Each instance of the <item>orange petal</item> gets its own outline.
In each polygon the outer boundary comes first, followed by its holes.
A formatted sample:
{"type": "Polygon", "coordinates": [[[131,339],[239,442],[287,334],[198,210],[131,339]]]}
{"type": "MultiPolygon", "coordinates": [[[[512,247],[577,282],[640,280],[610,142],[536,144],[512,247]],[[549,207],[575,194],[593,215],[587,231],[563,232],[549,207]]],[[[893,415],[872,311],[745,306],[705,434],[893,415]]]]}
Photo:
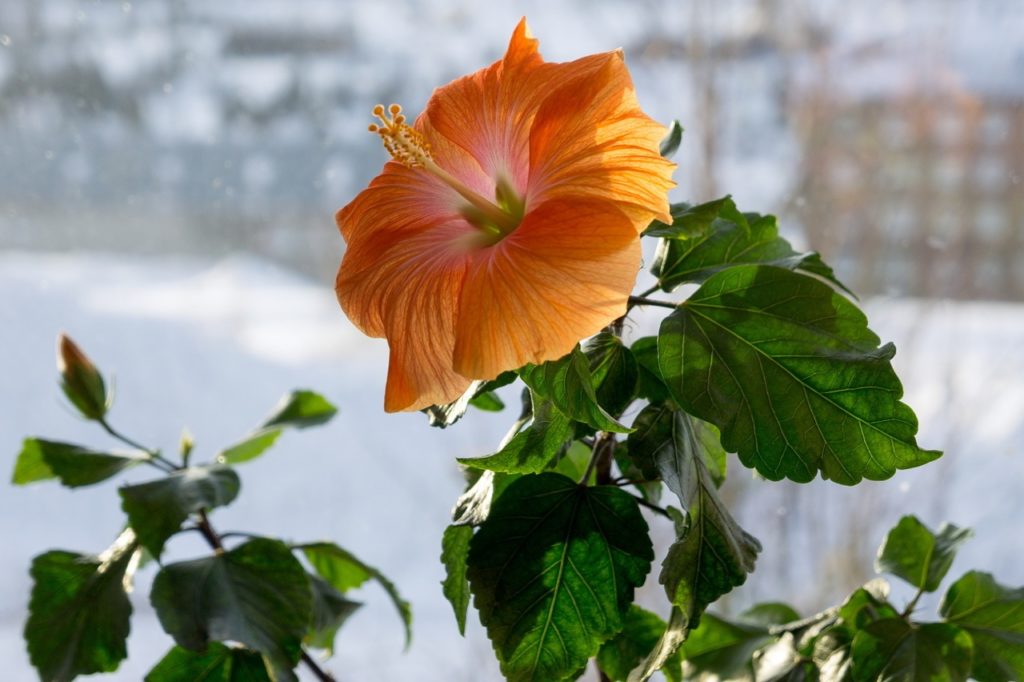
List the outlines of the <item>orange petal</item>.
{"type": "Polygon", "coordinates": [[[517,230],[493,247],[475,253],[463,287],[458,314],[453,361],[454,369],[465,377],[491,379],[504,370],[555,359],[570,351],[580,339],[594,334],[625,312],[627,300],[640,267],[641,247],[630,217],[610,202],[590,200],[580,201],[556,200],[534,207],[517,230]]]}
{"type": "Polygon", "coordinates": [[[556,197],[592,197],[614,202],[633,218],[636,231],[642,231],[654,217],[671,223],[667,193],[674,184],[670,177],[676,165],[660,156],[659,143],[666,129],[648,117],[639,107],[631,79],[620,51],[606,54],[600,69],[564,82],[546,98],[533,121],[530,137],[530,175],[527,202],[544,200],[556,197]]]}

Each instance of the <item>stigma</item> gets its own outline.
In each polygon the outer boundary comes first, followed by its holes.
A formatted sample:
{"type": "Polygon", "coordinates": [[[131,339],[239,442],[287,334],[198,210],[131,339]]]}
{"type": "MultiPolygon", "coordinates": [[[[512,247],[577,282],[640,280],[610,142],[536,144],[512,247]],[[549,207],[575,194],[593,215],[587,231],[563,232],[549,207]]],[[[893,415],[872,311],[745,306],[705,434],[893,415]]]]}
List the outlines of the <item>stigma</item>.
{"type": "Polygon", "coordinates": [[[373,113],[379,123],[370,123],[368,130],[379,135],[385,148],[394,160],[409,168],[423,170],[435,176],[458,193],[469,204],[459,209],[464,218],[486,235],[488,243],[496,243],[513,231],[521,222],[524,212],[521,200],[510,200],[511,192],[506,182],[499,180],[496,184],[496,198],[499,203],[489,200],[439,166],[432,157],[430,145],[423,134],[408,125],[399,104],[392,104],[386,108],[381,104],[374,106],[373,113]]]}

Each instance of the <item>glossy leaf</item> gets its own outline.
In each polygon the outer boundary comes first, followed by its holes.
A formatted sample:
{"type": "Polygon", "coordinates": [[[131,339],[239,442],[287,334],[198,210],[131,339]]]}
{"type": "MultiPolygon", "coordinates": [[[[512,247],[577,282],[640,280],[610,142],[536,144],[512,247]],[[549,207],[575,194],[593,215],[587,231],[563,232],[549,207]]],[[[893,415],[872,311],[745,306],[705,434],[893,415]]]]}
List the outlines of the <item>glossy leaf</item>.
{"type": "Polygon", "coordinates": [[[58,682],[70,680],[79,675],[115,671],[127,654],[126,643],[130,628],[129,621],[132,608],[124,587],[125,577],[135,546],[129,543],[98,557],[57,550],[47,552],[34,558],[30,571],[33,583],[24,634],[31,662],[44,680],[58,682]]]}
{"type": "Polygon", "coordinates": [[[240,488],[239,478],[231,468],[219,465],[211,465],[180,470],[156,480],[140,484],[125,486],[119,489],[123,508],[142,545],[155,557],[159,558],[167,539],[176,533],[189,515],[203,510],[228,505],[236,498],[240,488]]]}
{"type": "Polygon", "coordinates": [[[201,652],[213,641],[236,641],[263,654],[276,681],[295,681],[293,669],[299,659],[302,640],[306,633],[312,618],[312,593],[306,573],[285,544],[275,540],[259,538],[249,541],[232,550],[205,558],[166,565],[155,577],[151,594],[151,600],[163,628],[181,647],[201,652]]]}
{"type": "Polygon", "coordinates": [[[466,616],[470,600],[470,590],[467,575],[467,563],[470,541],[473,535],[473,528],[467,525],[449,525],[443,535],[441,560],[447,574],[442,584],[443,594],[452,606],[457,621],[460,634],[465,634],[466,616]]]}
{"type": "Polygon", "coordinates": [[[671,230],[659,230],[656,235],[678,237],[664,240],[659,247],[653,270],[663,290],[670,291],[684,283],[702,283],[712,275],[727,268],[745,265],[770,265],[791,270],[799,270],[820,277],[845,290],[832,271],[815,252],[797,253],[786,240],[779,237],[776,217],[753,214],[740,215],[731,200],[726,198],[688,209],[674,223],[671,230]]]}
{"type": "Polygon", "coordinates": [[[551,401],[557,409],[570,419],[585,423],[597,430],[626,433],[630,430],[617,421],[599,405],[595,391],[594,381],[587,358],[578,347],[559,360],[547,362],[540,365],[528,365],[519,372],[524,382],[541,398],[551,401]]]}
{"type": "Polygon", "coordinates": [[[337,632],[349,617],[362,605],[358,602],[348,600],[328,582],[317,575],[309,574],[312,597],[312,615],[310,627],[304,641],[310,647],[326,650],[331,656],[334,652],[334,645],[337,632]]]}
{"type": "Polygon", "coordinates": [[[852,643],[852,675],[854,682],[892,681],[907,682],[966,682],[970,673],[972,653],[972,639],[966,632],[955,626],[945,623],[929,623],[913,627],[901,618],[890,618],[873,623],[858,632],[852,643]]]}
{"type": "Polygon", "coordinates": [[[572,440],[574,435],[573,422],[554,406],[551,401],[539,397],[536,392],[531,391],[532,409],[532,421],[494,454],[479,458],[458,458],[459,462],[468,467],[506,473],[538,473],[544,470],[562,453],[572,440]]]}
{"type": "Polygon", "coordinates": [[[988,573],[970,571],[951,585],[941,602],[940,613],[949,622],[957,625],[969,633],[974,642],[974,657],[970,677],[982,682],[1024,681],[1024,588],[1009,588],[1001,585],[988,573]]]}
{"type": "MultiPolygon", "coordinates": [[[[602,645],[597,657],[598,666],[608,678],[616,682],[626,682],[632,670],[638,666],[657,645],[665,632],[666,624],[659,616],[632,604],[626,615],[622,631],[613,638],[602,645]]],[[[669,682],[678,682],[682,679],[681,658],[677,652],[663,662],[661,669],[669,682]]]]}
{"type": "MultiPolygon", "coordinates": [[[[721,198],[697,205],[686,203],[671,204],[671,213],[673,220],[671,224],[654,221],[644,232],[644,236],[661,237],[668,239],[692,239],[709,235],[720,216],[724,219],[734,220],[736,224],[746,227],[745,218],[735,207],[730,196],[721,198]]],[[[661,277],[661,271],[665,267],[664,254],[667,244],[661,243],[652,270],[655,276],[661,277]]]]}
{"type": "Polygon", "coordinates": [[[620,338],[608,332],[603,332],[589,339],[583,350],[589,362],[589,367],[595,387],[595,393],[598,403],[608,414],[618,417],[635,398],[639,371],[636,359],[628,348],[624,346],[620,338]]]}
{"type": "Polygon", "coordinates": [[[12,482],[19,485],[57,477],[63,485],[74,488],[91,485],[109,479],[124,470],[146,461],[143,457],[110,454],[93,450],[72,444],[27,437],[16,461],[12,482]]]}
{"type": "Polygon", "coordinates": [[[916,587],[928,592],[937,590],[950,567],[960,545],[973,535],[969,529],[961,529],[949,524],[944,524],[936,535],[915,517],[909,515],[903,517],[889,533],[879,550],[875,565],[877,571],[896,575],[916,587]]]}
{"type": "Polygon", "coordinates": [[[636,587],[642,584],[654,557],[645,522],[634,499],[615,486],[584,487],[556,473],[519,477],[495,502],[488,517],[470,543],[468,574],[477,610],[498,655],[502,670],[509,680],[555,681],[576,673],[597,652],[601,644],[621,630],[636,587]]]}
{"type": "Polygon", "coordinates": [[[319,542],[298,545],[294,548],[301,550],[318,575],[325,579],[341,593],[362,586],[367,580],[374,579],[385,590],[398,612],[404,627],[406,648],[411,642],[412,613],[410,604],[401,597],[395,585],[377,569],[364,563],[346,550],[333,543],[319,542]]]}
{"type": "Polygon", "coordinates": [[[824,478],[851,485],[865,478],[876,480],[888,478],[896,471],[935,460],[941,453],[919,449],[916,443],[917,420],[910,408],[901,402],[902,387],[890,364],[894,351],[891,344],[878,348],[879,338],[867,328],[865,316],[852,304],[820,281],[776,267],[744,266],[714,274],[692,297],[663,320],[659,338],[659,364],[669,389],[686,411],[721,428],[725,450],[738,452],[742,462],[772,480],[811,481],[819,470],[824,478]]]}
{"type": "Polygon", "coordinates": [[[204,652],[196,652],[177,646],[173,647],[145,677],[145,682],[272,682],[260,653],[240,647],[231,647],[212,641],[204,652]]]}

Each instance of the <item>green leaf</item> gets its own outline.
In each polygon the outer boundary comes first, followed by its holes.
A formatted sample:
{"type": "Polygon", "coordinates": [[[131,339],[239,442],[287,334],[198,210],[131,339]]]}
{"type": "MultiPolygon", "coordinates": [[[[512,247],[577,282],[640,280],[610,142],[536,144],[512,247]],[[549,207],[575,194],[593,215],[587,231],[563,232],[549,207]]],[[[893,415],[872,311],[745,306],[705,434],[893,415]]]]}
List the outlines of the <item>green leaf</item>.
{"type": "Polygon", "coordinates": [[[685,662],[687,680],[700,675],[707,675],[709,679],[731,680],[736,679],[753,679],[752,658],[754,652],[771,639],[768,629],[763,624],[727,621],[712,614],[704,614],[700,621],[700,626],[692,631],[680,648],[685,662]]]}
{"type": "Polygon", "coordinates": [[[446,577],[442,583],[443,593],[453,608],[460,634],[465,635],[466,616],[470,599],[470,592],[467,574],[467,562],[470,541],[473,535],[473,528],[467,525],[449,525],[443,535],[441,560],[446,572],[446,577]]]}
{"type": "Polygon", "coordinates": [[[506,371],[491,381],[474,381],[469,387],[459,398],[452,402],[444,405],[433,405],[420,410],[428,416],[429,425],[440,428],[447,428],[460,420],[471,405],[486,411],[497,411],[504,408],[503,403],[493,391],[513,382],[519,377],[514,371],[506,371]]]}
{"type": "Polygon", "coordinates": [[[727,198],[689,209],[668,229],[657,230],[657,236],[674,237],[661,242],[653,269],[663,290],[670,291],[684,283],[703,283],[712,275],[724,269],[744,265],[771,265],[791,270],[799,270],[823,278],[835,286],[846,290],[816,252],[800,253],[793,250],[790,243],[778,236],[776,217],[751,214],[739,216],[731,200],[727,198]]]}
{"type": "Polygon", "coordinates": [[[410,645],[412,634],[411,630],[412,616],[410,604],[400,596],[394,584],[377,569],[364,563],[346,550],[333,543],[320,542],[297,545],[293,548],[301,550],[316,572],[342,593],[360,586],[371,578],[378,582],[391,599],[404,625],[406,649],[410,645]]]}
{"type": "Polygon", "coordinates": [[[662,377],[658,359],[658,340],[656,336],[648,336],[637,339],[630,348],[638,364],[638,372],[637,393],[639,397],[647,400],[654,405],[667,402],[674,402],[662,377]]]}
{"type": "Polygon", "coordinates": [[[972,638],[958,627],[945,623],[929,623],[913,627],[901,618],[889,618],[872,623],[857,633],[851,648],[853,682],[873,682],[877,680],[884,682],[950,682],[967,681],[971,667],[972,638]]]}
{"type": "Polygon", "coordinates": [[[239,477],[230,467],[218,465],[182,469],[157,480],[140,484],[125,486],[119,489],[123,508],[142,545],[155,557],[159,558],[166,541],[180,529],[182,523],[193,513],[230,504],[237,497],[240,487],[239,477]]]}
{"type": "Polygon", "coordinates": [[[659,338],[659,363],[668,387],[686,411],[719,427],[725,450],[738,452],[742,462],[774,481],[785,477],[798,482],[809,482],[820,469],[823,477],[849,486],[865,478],[881,481],[895,472],[934,460],[942,453],[920,449],[916,444],[917,419],[900,399],[903,389],[890,364],[894,349],[891,344],[878,348],[879,338],[867,328],[865,316],[849,301],[817,280],[775,267],[744,265],[713,275],[692,297],[663,320],[659,338]]]}
{"type": "MultiPolygon", "coordinates": [[[[693,239],[709,235],[719,216],[732,218],[736,224],[746,228],[746,220],[736,209],[729,195],[697,206],[686,203],[671,204],[672,224],[666,224],[656,220],[644,231],[643,236],[658,237],[669,239],[693,239]]],[[[665,250],[669,244],[661,243],[652,272],[660,278],[666,256],[665,250]]]]}
{"type": "Polygon", "coordinates": [[[659,670],[663,670],[669,682],[678,682],[675,676],[676,668],[668,662],[682,659],[681,645],[689,634],[682,613],[677,607],[673,607],[669,620],[661,636],[647,655],[630,673],[627,678],[628,682],[645,682],[659,670]]]}
{"type": "Polygon", "coordinates": [[[310,390],[294,390],[283,397],[272,413],[262,424],[260,428],[267,429],[277,427],[306,428],[326,423],[336,415],[338,409],[322,396],[310,390]]]}
{"type": "Polygon", "coordinates": [[[583,350],[589,362],[589,367],[594,384],[597,402],[609,415],[620,416],[635,398],[639,371],[637,362],[630,350],[623,346],[621,339],[609,332],[603,332],[589,339],[583,350]]]}
{"type": "Polygon", "coordinates": [[[622,433],[628,433],[629,429],[614,419],[598,403],[592,376],[587,358],[577,346],[574,350],[559,360],[546,362],[540,365],[527,365],[519,372],[523,380],[538,396],[554,403],[555,407],[568,418],[585,423],[598,430],[622,433]]]}
{"type": "Polygon", "coordinates": [[[888,534],[879,551],[875,564],[876,571],[893,574],[905,580],[912,585],[927,592],[932,592],[938,589],[952,563],[959,546],[972,535],[970,529],[962,529],[950,524],[944,524],[936,535],[914,516],[909,515],[903,517],[888,534]]]}
{"type": "Polygon", "coordinates": [[[74,488],[91,485],[108,479],[128,468],[147,461],[141,457],[116,455],[96,451],[72,444],[35,438],[26,438],[15,465],[12,483],[20,485],[57,477],[63,485],[74,488]]]}
{"type": "Polygon", "coordinates": [[[239,464],[253,459],[261,455],[267,450],[272,447],[283,431],[280,427],[256,431],[241,441],[221,451],[216,457],[217,462],[224,464],[239,464]]]}
{"type": "Polygon", "coordinates": [[[1000,584],[988,573],[971,571],[959,579],[947,590],[940,607],[940,614],[949,622],[958,625],[969,633],[974,642],[974,655],[971,677],[981,682],[1024,681],[1024,588],[1008,588],[1000,584]]]}
{"type": "Polygon", "coordinates": [[[496,500],[486,521],[482,524],[470,544],[468,574],[477,610],[497,653],[502,671],[509,680],[561,680],[577,672],[598,650],[601,644],[621,630],[635,589],[643,583],[654,555],[645,522],[633,497],[612,486],[584,487],[559,474],[546,473],[519,478],[496,500]]]}
{"type": "Polygon", "coordinates": [[[665,137],[661,142],[659,150],[662,157],[669,158],[675,154],[681,143],[684,130],[682,126],[678,120],[673,120],[665,137]]]}
{"type": "Polygon", "coordinates": [[[494,391],[487,391],[476,395],[470,399],[469,404],[474,407],[483,411],[496,412],[503,410],[506,405],[494,391]]]}
{"type": "Polygon", "coordinates": [[[304,640],[309,647],[327,650],[331,656],[334,652],[334,645],[337,632],[349,617],[362,605],[358,602],[348,600],[327,581],[316,575],[308,574],[313,597],[312,616],[310,628],[304,640]]]}
{"type": "Polygon", "coordinates": [[[30,572],[33,580],[28,617],[24,631],[31,661],[43,680],[59,682],[72,679],[78,675],[115,671],[127,654],[126,643],[130,628],[129,620],[132,609],[124,587],[126,572],[136,545],[132,542],[113,547],[100,557],[57,550],[47,552],[34,558],[30,572]]]}
{"type": "Polygon", "coordinates": [[[532,421],[529,426],[518,433],[497,452],[482,458],[458,458],[459,463],[468,467],[506,473],[537,473],[545,469],[562,453],[572,440],[574,435],[573,422],[555,407],[551,401],[542,398],[535,392],[531,390],[532,412],[532,421]]]}
{"type": "Polygon", "coordinates": [[[680,608],[688,628],[696,627],[703,609],[722,595],[745,582],[747,574],[752,572],[761,546],[757,539],[745,532],[733,518],[718,495],[716,484],[707,464],[716,465],[716,460],[698,442],[694,420],[689,415],[665,405],[649,405],[638,416],[627,442],[631,456],[643,470],[656,472],[688,511],[685,518],[674,509],[678,539],[672,544],[663,563],[660,578],[672,603],[680,608]]]}
{"type": "Polygon", "coordinates": [[[264,654],[275,681],[297,681],[293,669],[300,657],[301,643],[312,618],[312,597],[310,584],[305,571],[285,544],[275,540],[259,538],[247,542],[232,550],[205,558],[166,565],[157,575],[152,586],[151,600],[163,628],[181,647],[202,652],[212,641],[236,641],[264,654]]]}
{"type": "Polygon", "coordinates": [[[145,677],[145,682],[272,682],[261,655],[246,648],[228,646],[212,641],[204,652],[199,653],[177,646],[171,649],[164,657],[145,677]]]}
{"type": "MultiPolygon", "coordinates": [[[[666,623],[657,615],[635,605],[631,605],[626,615],[622,631],[617,635],[603,644],[597,656],[598,667],[614,682],[625,682],[631,673],[658,644],[666,629],[666,623]]],[[[677,651],[663,663],[661,668],[667,679],[673,682],[679,682],[682,676],[681,659],[677,651]]]]}

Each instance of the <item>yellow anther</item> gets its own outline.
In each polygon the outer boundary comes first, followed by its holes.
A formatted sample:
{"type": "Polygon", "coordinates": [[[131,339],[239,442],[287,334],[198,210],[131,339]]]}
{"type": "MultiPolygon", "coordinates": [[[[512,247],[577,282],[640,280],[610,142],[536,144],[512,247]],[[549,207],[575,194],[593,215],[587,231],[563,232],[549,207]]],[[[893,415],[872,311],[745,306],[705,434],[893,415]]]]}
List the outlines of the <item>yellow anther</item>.
{"type": "Polygon", "coordinates": [[[376,133],[380,136],[385,147],[394,159],[411,168],[423,167],[431,158],[429,143],[419,132],[406,124],[406,117],[400,113],[402,108],[397,104],[393,104],[388,107],[386,115],[384,106],[379,104],[373,108],[373,114],[380,121],[380,125],[372,123],[368,128],[370,132],[376,133]]]}

